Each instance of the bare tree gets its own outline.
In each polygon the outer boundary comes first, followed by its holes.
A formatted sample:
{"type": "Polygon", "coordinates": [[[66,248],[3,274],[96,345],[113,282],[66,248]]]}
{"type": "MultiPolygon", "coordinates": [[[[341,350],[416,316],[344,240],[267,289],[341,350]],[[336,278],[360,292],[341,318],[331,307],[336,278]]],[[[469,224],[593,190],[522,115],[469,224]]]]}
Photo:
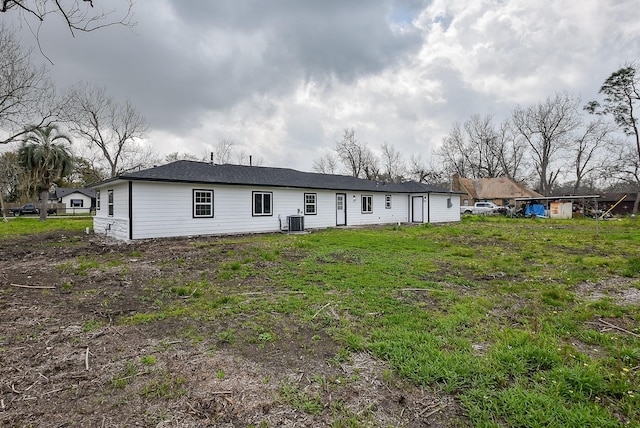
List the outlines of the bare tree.
{"type": "Polygon", "coordinates": [[[395,147],[385,142],[381,147],[382,155],[381,153],[382,171],[382,178],[391,182],[400,182],[404,181],[406,173],[406,166],[399,151],[395,149],[395,147]]]}
{"type": "Polygon", "coordinates": [[[443,186],[447,184],[449,180],[448,175],[444,170],[433,165],[433,161],[429,162],[423,159],[421,155],[414,155],[413,153],[410,157],[408,171],[413,180],[422,183],[426,183],[438,186],[443,186]]]}
{"type": "Polygon", "coordinates": [[[378,161],[375,155],[370,149],[366,143],[359,142],[355,136],[355,129],[344,129],[343,140],[336,143],[336,149],[337,157],[342,163],[347,174],[357,177],[373,180],[378,179],[380,175],[380,169],[378,161]]]}
{"type": "Polygon", "coordinates": [[[107,169],[109,177],[114,177],[122,173],[158,164],[159,160],[150,148],[145,148],[141,143],[148,129],[146,121],[128,100],[121,104],[106,94],[106,89],[94,87],[88,84],[78,84],[69,91],[68,105],[65,111],[65,118],[71,131],[90,146],[99,152],[107,169]]]}
{"type": "Polygon", "coordinates": [[[355,129],[351,128],[352,129],[345,129],[344,132],[342,141],[336,143],[336,151],[338,158],[343,164],[348,174],[358,178],[362,173],[363,169],[363,147],[361,143],[359,143],[355,137],[355,129]]]}
{"type": "Polygon", "coordinates": [[[219,140],[217,144],[213,148],[211,155],[211,161],[218,164],[223,164],[230,163],[233,156],[234,148],[236,145],[234,141],[230,138],[224,138],[219,140]]]}
{"type": "Polygon", "coordinates": [[[495,177],[503,175],[501,164],[501,148],[498,143],[502,142],[494,128],[491,115],[481,116],[477,114],[471,117],[465,124],[465,131],[469,138],[469,146],[475,149],[476,161],[475,163],[476,175],[480,177],[495,177]]]}
{"type": "Polygon", "coordinates": [[[4,144],[14,141],[18,141],[26,132],[25,124],[32,124],[38,127],[45,127],[53,124],[58,113],[58,105],[54,89],[47,75],[48,71],[44,66],[36,67],[32,60],[30,51],[23,49],[13,35],[12,31],[0,24],[0,144],[4,144]]]}
{"type": "Polygon", "coordinates": [[[451,130],[448,135],[444,137],[441,145],[436,150],[434,154],[440,159],[444,169],[451,175],[456,173],[464,177],[477,178],[471,165],[473,156],[470,152],[465,141],[463,129],[459,122],[454,122],[451,130]]]}
{"type": "MultiPolygon", "coordinates": [[[[627,189],[634,189],[637,191],[640,181],[640,159],[635,156],[635,144],[627,140],[620,141],[618,146],[614,150],[607,150],[611,157],[611,162],[602,168],[602,176],[609,178],[615,178],[618,182],[618,186],[627,189]]],[[[634,202],[634,213],[637,213],[637,202],[634,202]]]]}
{"type": "Polygon", "coordinates": [[[174,152],[170,153],[164,157],[164,162],[169,163],[181,160],[185,160],[198,161],[204,160],[204,159],[190,153],[186,152],[181,153],[179,152],[174,152]]]}
{"type": "MultiPolygon", "coordinates": [[[[635,110],[640,102],[640,77],[639,68],[636,63],[628,63],[624,67],[613,73],[606,79],[598,92],[605,96],[603,105],[595,101],[588,103],[585,109],[591,113],[611,116],[623,133],[634,140],[629,149],[624,151],[630,159],[620,159],[619,172],[625,182],[634,182],[636,189],[640,189],[640,180],[638,176],[638,164],[640,164],[640,131],[638,127],[638,114],[635,110]]],[[[636,215],[640,204],[640,191],[638,191],[633,210],[636,215]]]]}
{"type": "Polygon", "coordinates": [[[338,161],[336,157],[332,154],[325,154],[319,159],[315,160],[312,169],[313,171],[324,174],[336,174],[338,169],[338,161]]]}
{"type": "Polygon", "coordinates": [[[577,101],[566,94],[556,94],[554,98],[548,98],[543,102],[531,106],[527,108],[517,107],[512,114],[512,122],[516,135],[524,141],[530,151],[531,158],[536,170],[540,192],[545,195],[550,194],[552,188],[563,169],[563,165],[556,162],[567,148],[571,138],[571,134],[580,124],[580,119],[577,110],[577,101]]]}
{"type": "Polygon", "coordinates": [[[450,132],[443,140],[442,145],[436,150],[435,155],[441,160],[449,174],[458,174],[465,177],[474,178],[491,178],[505,175],[510,176],[515,175],[522,155],[519,147],[513,143],[507,128],[504,124],[498,130],[493,123],[493,118],[490,114],[483,117],[478,114],[474,115],[462,125],[458,122],[454,123],[450,132]]]}
{"type": "Polygon", "coordinates": [[[258,166],[262,166],[264,164],[264,160],[262,157],[258,157],[248,153],[244,150],[239,150],[236,155],[236,163],[240,165],[258,166]]]}
{"type": "Polygon", "coordinates": [[[587,124],[580,134],[576,134],[572,147],[570,149],[573,154],[575,178],[573,193],[575,194],[581,186],[585,178],[593,173],[598,169],[605,167],[601,162],[611,162],[610,158],[602,156],[607,148],[611,148],[613,144],[613,135],[614,130],[612,126],[600,120],[596,120],[587,124]]]}
{"type": "Polygon", "coordinates": [[[367,145],[363,143],[361,152],[362,160],[362,170],[363,178],[373,181],[375,180],[379,180],[382,174],[378,160],[375,155],[367,145]]]}
{"type": "Polygon", "coordinates": [[[509,121],[501,124],[496,136],[498,142],[499,150],[498,154],[500,161],[500,168],[504,176],[516,181],[521,181],[522,170],[525,166],[524,159],[526,147],[524,142],[520,139],[514,137],[509,121]]]}
{"type": "MultiPolygon", "coordinates": [[[[94,1],[98,4],[98,0],[0,0],[0,13],[15,12],[21,14],[22,18],[28,25],[33,18],[39,25],[52,15],[57,15],[63,19],[72,35],[77,31],[88,32],[109,26],[116,25],[132,26],[133,8],[133,0],[126,0],[126,10],[119,13],[119,17],[115,17],[116,9],[106,10],[100,7],[94,7],[94,1]]],[[[111,1],[103,3],[113,5],[111,1]]],[[[38,34],[36,29],[35,34],[38,34]]]]}
{"type": "Polygon", "coordinates": [[[108,178],[108,176],[104,168],[101,167],[98,157],[92,152],[89,157],[85,157],[77,155],[73,155],[73,171],[69,179],[74,187],[84,187],[104,180],[108,178]]]}

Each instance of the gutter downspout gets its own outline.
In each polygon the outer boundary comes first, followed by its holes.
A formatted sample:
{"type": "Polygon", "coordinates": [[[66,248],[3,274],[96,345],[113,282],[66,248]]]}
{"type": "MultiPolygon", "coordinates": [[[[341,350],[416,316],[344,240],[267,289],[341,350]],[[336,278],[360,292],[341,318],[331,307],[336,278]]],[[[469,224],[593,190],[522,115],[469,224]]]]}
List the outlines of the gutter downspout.
{"type": "Polygon", "coordinates": [[[132,204],[133,200],[132,193],[132,181],[128,181],[128,210],[129,232],[129,240],[133,240],[133,209],[132,204]]]}

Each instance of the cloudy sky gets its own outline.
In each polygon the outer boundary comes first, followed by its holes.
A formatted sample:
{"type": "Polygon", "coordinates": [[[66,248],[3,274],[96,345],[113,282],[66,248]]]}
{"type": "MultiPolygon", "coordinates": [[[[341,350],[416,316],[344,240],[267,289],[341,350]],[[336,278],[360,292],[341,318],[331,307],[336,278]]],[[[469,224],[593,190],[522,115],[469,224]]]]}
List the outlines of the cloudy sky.
{"type": "MultiPolygon", "coordinates": [[[[135,28],[112,27],[72,37],[59,20],[51,19],[40,28],[41,48],[54,63],[50,73],[60,88],[82,81],[106,88],[116,100],[130,99],[148,121],[151,129],[147,141],[158,153],[187,152],[201,157],[223,138],[235,140],[238,149],[261,159],[263,165],[311,170],[314,161],[334,149],[345,128],[356,128],[356,137],[376,151],[384,142],[394,145],[407,159],[411,153],[428,158],[455,121],[464,122],[473,114],[494,114],[498,123],[517,105],[536,103],[565,90],[587,101],[595,98],[604,79],[627,62],[640,60],[640,11],[637,0],[321,0],[227,0],[209,1],[146,0],[135,3],[135,28]]],[[[97,7],[104,3],[122,12],[127,3],[122,0],[93,0],[97,7]]],[[[22,43],[34,46],[34,38],[23,28],[22,43]]],[[[0,19],[10,22],[13,18],[0,14],[0,19]]]]}

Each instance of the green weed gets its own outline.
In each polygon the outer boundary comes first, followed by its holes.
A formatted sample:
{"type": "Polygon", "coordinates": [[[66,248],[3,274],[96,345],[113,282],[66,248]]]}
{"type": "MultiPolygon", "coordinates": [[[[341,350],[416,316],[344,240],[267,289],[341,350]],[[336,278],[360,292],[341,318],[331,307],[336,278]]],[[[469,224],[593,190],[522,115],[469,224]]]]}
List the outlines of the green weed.
{"type": "Polygon", "coordinates": [[[149,366],[155,365],[156,363],[156,357],[152,356],[142,356],[140,360],[141,364],[149,366]]]}
{"type": "Polygon", "coordinates": [[[633,257],[628,260],[625,268],[622,274],[626,277],[634,277],[640,274],[640,257],[633,257]]]}
{"type": "Polygon", "coordinates": [[[96,330],[102,327],[103,324],[99,321],[92,319],[93,320],[86,321],[82,326],[82,332],[85,333],[91,332],[96,330]]]}
{"type": "MultiPolygon", "coordinates": [[[[298,339],[300,330],[312,328],[309,348],[333,340],[336,348],[328,363],[336,368],[352,360],[351,352],[369,352],[389,365],[380,375],[388,385],[397,379],[456,396],[468,426],[619,426],[640,420],[638,380],[640,338],[599,324],[599,319],[614,321],[631,333],[637,333],[638,306],[619,301],[620,276],[640,277],[640,258],[636,256],[640,231],[631,221],[613,222],[573,221],[503,219],[471,216],[456,224],[352,229],[332,229],[305,235],[276,235],[227,238],[201,244],[212,261],[208,277],[198,274],[153,280],[146,292],[158,301],[153,311],[124,318],[122,323],[149,323],[174,318],[182,324],[179,336],[199,343],[213,336],[215,344],[233,344],[235,348],[257,343],[260,349],[279,340],[298,339]],[[602,284],[602,293],[612,289],[610,296],[596,300],[582,293],[584,284],[602,284]],[[218,333],[205,329],[208,321],[223,322],[218,333]],[[191,296],[195,289],[203,298],[175,298],[191,296]]],[[[371,426],[371,412],[351,413],[339,402],[324,404],[321,397],[285,383],[278,388],[281,400],[299,410],[314,415],[331,413],[332,426],[371,426]]],[[[181,390],[181,383],[166,378],[150,383],[144,397],[172,396],[181,390]]],[[[328,389],[338,385],[330,377],[316,376],[313,381],[328,389]]],[[[624,287],[640,288],[640,282],[626,283],[624,287]]],[[[77,265],[58,268],[73,271],[77,265]]]]}
{"type": "Polygon", "coordinates": [[[160,379],[154,379],[145,385],[140,393],[140,395],[146,398],[171,399],[177,398],[186,394],[186,390],[182,387],[186,382],[185,378],[177,377],[173,377],[168,374],[164,374],[160,379]]]}
{"type": "Polygon", "coordinates": [[[280,396],[284,402],[289,404],[295,409],[311,415],[318,415],[322,413],[323,405],[319,395],[317,394],[311,395],[290,384],[282,384],[279,389],[280,396]]]}
{"type": "Polygon", "coordinates": [[[232,344],[235,342],[236,338],[235,334],[235,330],[226,330],[221,332],[220,332],[218,336],[218,341],[219,339],[220,343],[232,344]]]}
{"type": "Polygon", "coordinates": [[[138,369],[135,363],[129,360],[126,365],[122,372],[115,376],[111,378],[110,382],[112,387],[119,389],[124,389],[128,385],[132,378],[138,374],[138,369]]]}

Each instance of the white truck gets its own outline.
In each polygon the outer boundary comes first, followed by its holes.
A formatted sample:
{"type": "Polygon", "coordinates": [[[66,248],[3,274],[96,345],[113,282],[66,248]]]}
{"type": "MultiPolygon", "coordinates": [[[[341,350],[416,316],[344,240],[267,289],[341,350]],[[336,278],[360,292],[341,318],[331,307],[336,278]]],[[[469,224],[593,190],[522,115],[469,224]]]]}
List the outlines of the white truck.
{"type": "Polygon", "coordinates": [[[470,214],[481,215],[498,214],[502,208],[490,202],[477,202],[473,205],[467,206],[461,206],[460,209],[461,214],[470,214]]]}

